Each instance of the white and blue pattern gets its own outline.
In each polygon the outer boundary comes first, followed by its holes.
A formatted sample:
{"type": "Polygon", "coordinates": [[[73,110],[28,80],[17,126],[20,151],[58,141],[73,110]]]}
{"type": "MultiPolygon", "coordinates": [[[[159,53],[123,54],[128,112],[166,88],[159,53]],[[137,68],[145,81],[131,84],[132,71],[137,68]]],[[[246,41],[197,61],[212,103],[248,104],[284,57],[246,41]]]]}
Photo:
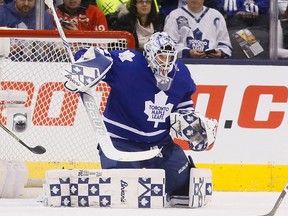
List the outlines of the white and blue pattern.
{"type": "Polygon", "coordinates": [[[58,178],[53,180],[53,184],[52,181],[49,185],[50,203],[54,204],[52,205],[55,206],[71,206],[71,202],[69,189],[70,183],[70,178],[62,179],[63,178],[58,178]]]}
{"type": "Polygon", "coordinates": [[[101,184],[109,184],[110,180],[90,176],[89,178],[85,177],[73,179],[71,181],[70,189],[72,206],[85,207],[94,206],[99,207],[106,207],[111,205],[111,195],[109,194],[100,194],[101,186],[101,184]]]}
{"type": "Polygon", "coordinates": [[[163,181],[161,184],[160,182],[154,183],[151,178],[140,178],[138,179],[139,187],[144,187],[144,191],[138,198],[138,208],[153,208],[153,203],[159,203],[159,199],[161,203],[164,199],[164,188],[163,181]]]}
{"type": "Polygon", "coordinates": [[[80,170],[62,170],[58,171],[53,171],[46,173],[46,190],[47,200],[46,205],[56,207],[64,206],[75,207],[105,207],[128,208],[163,208],[165,204],[165,174],[164,170],[160,170],[152,175],[146,173],[142,176],[154,176],[152,177],[138,177],[140,172],[144,173],[146,171],[138,170],[123,170],[123,177],[119,177],[120,170],[94,171],[80,170]],[[66,175],[66,179],[62,177],[66,175]]]}
{"type": "Polygon", "coordinates": [[[193,178],[193,184],[194,194],[191,201],[192,201],[192,207],[201,207],[205,205],[205,200],[207,196],[212,196],[212,183],[210,182],[206,182],[203,177],[197,177],[193,178]]]}

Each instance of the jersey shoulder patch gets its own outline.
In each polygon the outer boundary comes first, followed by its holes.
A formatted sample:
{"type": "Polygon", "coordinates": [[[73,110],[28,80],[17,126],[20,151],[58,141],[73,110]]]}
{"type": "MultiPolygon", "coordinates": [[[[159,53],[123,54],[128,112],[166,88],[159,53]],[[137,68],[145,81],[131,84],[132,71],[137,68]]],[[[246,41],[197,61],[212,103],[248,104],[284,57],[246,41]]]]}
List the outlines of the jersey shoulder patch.
{"type": "Polygon", "coordinates": [[[137,51],[129,49],[125,49],[127,50],[115,50],[111,51],[112,58],[116,60],[116,59],[121,61],[122,62],[131,62],[135,61],[136,55],[137,57],[140,53],[137,52],[137,51]]]}

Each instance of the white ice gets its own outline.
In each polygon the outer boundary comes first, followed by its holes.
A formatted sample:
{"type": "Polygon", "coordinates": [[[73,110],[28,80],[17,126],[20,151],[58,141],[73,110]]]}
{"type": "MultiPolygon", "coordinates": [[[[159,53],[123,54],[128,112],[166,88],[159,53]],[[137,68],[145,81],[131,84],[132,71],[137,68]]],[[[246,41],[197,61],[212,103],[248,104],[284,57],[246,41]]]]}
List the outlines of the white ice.
{"type": "MultiPolygon", "coordinates": [[[[212,200],[207,206],[197,209],[170,208],[158,209],[126,209],[104,208],[82,208],[60,207],[58,208],[46,207],[37,201],[36,197],[31,197],[23,199],[0,199],[0,216],[76,216],[150,216],[259,216],[268,213],[273,207],[280,194],[279,192],[214,192],[212,200]]],[[[288,197],[285,197],[277,211],[275,216],[288,216],[288,197]]]]}

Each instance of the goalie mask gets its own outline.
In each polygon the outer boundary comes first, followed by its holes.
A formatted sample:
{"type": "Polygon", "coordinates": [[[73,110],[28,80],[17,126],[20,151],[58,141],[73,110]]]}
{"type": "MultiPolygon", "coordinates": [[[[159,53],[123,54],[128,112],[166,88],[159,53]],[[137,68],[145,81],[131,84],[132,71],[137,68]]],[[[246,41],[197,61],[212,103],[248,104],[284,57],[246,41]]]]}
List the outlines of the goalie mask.
{"type": "Polygon", "coordinates": [[[175,44],[173,40],[169,37],[167,33],[163,32],[157,32],[152,35],[148,42],[144,44],[144,55],[154,75],[156,80],[157,86],[160,90],[167,91],[170,87],[173,79],[167,75],[173,70],[177,56],[177,52],[175,48],[175,44]]]}
{"type": "Polygon", "coordinates": [[[188,141],[190,149],[194,151],[198,151],[209,150],[213,147],[216,137],[216,133],[218,124],[217,120],[208,118],[194,111],[181,110],[170,114],[171,132],[171,137],[176,138],[183,140],[188,141]]]}

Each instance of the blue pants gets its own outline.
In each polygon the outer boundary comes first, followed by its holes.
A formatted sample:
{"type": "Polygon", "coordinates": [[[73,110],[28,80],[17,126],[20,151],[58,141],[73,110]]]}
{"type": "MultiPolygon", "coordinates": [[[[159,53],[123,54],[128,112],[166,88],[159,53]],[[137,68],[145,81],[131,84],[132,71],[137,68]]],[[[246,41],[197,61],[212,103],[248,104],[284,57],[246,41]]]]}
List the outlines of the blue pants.
{"type": "MultiPolygon", "coordinates": [[[[188,195],[190,170],[191,166],[184,152],[181,147],[174,143],[170,136],[167,137],[157,145],[160,149],[162,147],[161,155],[155,157],[151,159],[143,161],[127,162],[114,161],[106,157],[99,147],[99,153],[100,157],[101,165],[103,169],[119,168],[132,168],[163,169],[165,170],[166,180],[166,193],[169,195],[173,194],[178,195],[188,195]]],[[[121,151],[133,152],[149,150],[151,148],[146,146],[148,144],[142,144],[120,139],[112,139],[115,148],[121,151]]]]}

